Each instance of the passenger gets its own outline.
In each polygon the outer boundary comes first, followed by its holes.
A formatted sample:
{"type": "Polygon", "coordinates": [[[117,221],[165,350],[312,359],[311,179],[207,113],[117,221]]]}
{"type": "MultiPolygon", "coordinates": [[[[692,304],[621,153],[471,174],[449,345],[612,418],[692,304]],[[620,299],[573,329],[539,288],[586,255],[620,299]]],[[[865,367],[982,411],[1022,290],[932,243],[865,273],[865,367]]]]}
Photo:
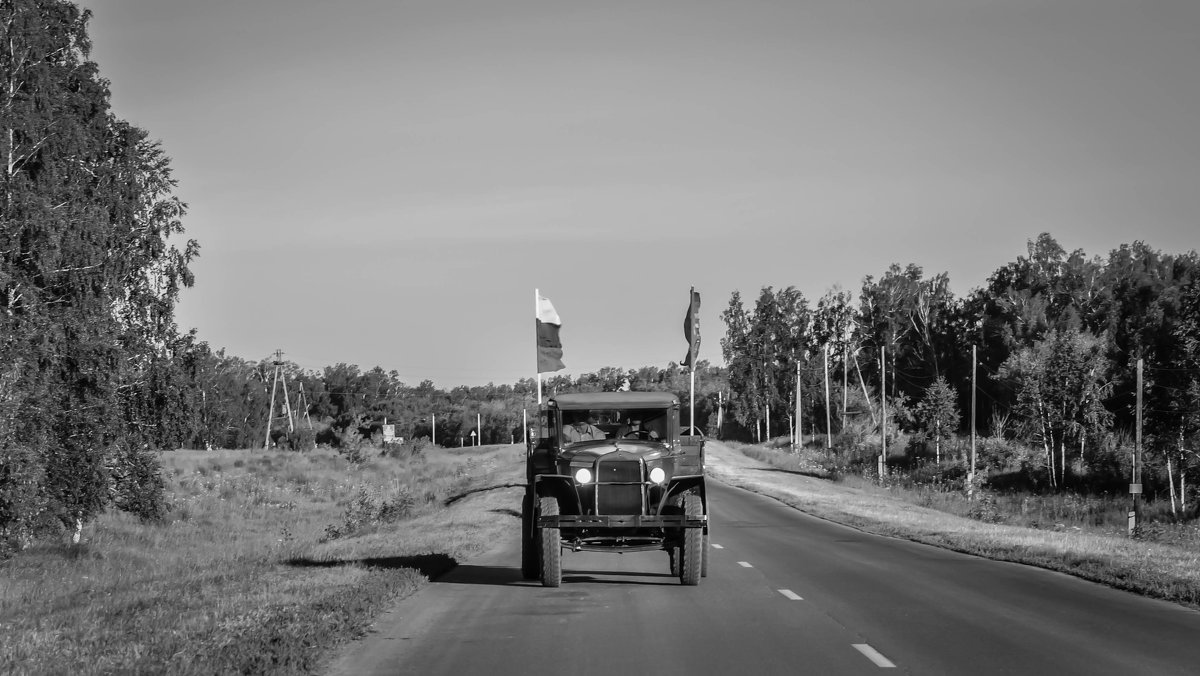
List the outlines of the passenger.
{"type": "Polygon", "coordinates": [[[563,428],[563,437],[565,441],[574,442],[596,440],[602,440],[606,438],[606,434],[599,427],[594,426],[597,421],[595,416],[589,414],[586,419],[579,419],[563,428]]]}

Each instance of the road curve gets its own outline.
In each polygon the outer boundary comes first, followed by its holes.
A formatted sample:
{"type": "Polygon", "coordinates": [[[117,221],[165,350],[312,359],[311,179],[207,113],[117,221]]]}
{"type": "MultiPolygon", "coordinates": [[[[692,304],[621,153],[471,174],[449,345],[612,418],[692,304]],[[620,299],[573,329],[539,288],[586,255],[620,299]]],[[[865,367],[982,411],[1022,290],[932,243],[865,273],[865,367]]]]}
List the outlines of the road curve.
{"type": "Polygon", "coordinates": [[[887,669],[916,674],[1195,674],[1200,666],[1200,613],[1032,567],[991,561],[902,540],[871,535],[803,514],[772,499],[709,481],[713,544],[710,573],[698,587],[683,587],[669,574],[666,554],[565,553],[563,586],[552,590],[520,578],[518,529],[488,554],[460,565],[377,620],[372,634],[348,647],[331,667],[331,675],[398,674],[654,673],[659,674],[865,674],[887,669]]]}

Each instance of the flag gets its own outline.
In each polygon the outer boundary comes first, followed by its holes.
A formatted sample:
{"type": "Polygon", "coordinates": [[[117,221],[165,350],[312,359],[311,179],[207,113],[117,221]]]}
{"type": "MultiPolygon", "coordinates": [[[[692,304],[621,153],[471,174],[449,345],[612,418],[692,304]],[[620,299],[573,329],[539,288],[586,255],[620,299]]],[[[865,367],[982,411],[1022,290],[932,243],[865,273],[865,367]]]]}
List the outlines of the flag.
{"type": "Polygon", "coordinates": [[[690,303],[684,321],[684,334],[689,346],[687,354],[681,364],[688,367],[694,371],[700,343],[699,319],[700,295],[692,287],[690,294],[690,303]]]}
{"type": "Polygon", "coordinates": [[[559,336],[561,321],[558,314],[549,299],[538,295],[537,300],[536,333],[537,341],[537,373],[557,371],[565,368],[562,358],[563,352],[559,336]]]}

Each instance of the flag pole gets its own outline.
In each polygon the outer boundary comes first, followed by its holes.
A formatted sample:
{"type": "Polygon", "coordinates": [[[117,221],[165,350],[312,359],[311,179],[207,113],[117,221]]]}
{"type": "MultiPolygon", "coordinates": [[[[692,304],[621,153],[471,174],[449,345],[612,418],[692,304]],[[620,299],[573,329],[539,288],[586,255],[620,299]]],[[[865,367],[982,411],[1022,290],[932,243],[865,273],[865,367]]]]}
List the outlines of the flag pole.
{"type": "Polygon", "coordinates": [[[691,435],[695,435],[696,431],[694,414],[695,404],[695,373],[698,349],[692,349],[699,346],[694,345],[696,333],[696,322],[699,320],[694,315],[696,308],[694,307],[695,293],[693,285],[689,292],[689,317],[691,318],[693,339],[689,343],[690,394],[689,413],[689,422],[691,435]]]}
{"type": "Polygon", "coordinates": [[[540,295],[539,290],[535,287],[535,366],[537,385],[537,402],[540,406],[542,402],[542,385],[540,371],[538,367],[538,355],[537,351],[538,347],[537,322],[538,314],[540,310],[539,299],[540,295]]]}
{"type": "Polygon", "coordinates": [[[695,403],[695,367],[693,363],[691,368],[690,379],[690,402],[689,423],[692,428],[690,431],[694,436],[696,432],[694,415],[695,403]]]}

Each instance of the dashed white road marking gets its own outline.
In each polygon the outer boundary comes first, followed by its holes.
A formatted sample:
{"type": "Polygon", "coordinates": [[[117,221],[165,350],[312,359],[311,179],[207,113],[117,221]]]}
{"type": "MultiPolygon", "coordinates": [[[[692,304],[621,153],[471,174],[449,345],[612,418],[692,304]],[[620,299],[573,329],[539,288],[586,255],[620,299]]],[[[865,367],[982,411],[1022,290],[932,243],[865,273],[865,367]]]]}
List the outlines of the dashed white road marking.
{"type": "Polygon", "coordinates": [[[883,668],[896,668],[894,664],[880,653],[868,644],[852,644],[852,646],[869,659],[877,666],[883,668]]]}
{"type": "Polygon", "coordinates": [[[723,549],[723,546],[719,544],[712,544],[711,546],[716,549],[723,549]]]}
{"type": "Polygon", "coordinates": [[[748,568],[752,568],[753,566],[748,562],[743,561],[739,561],[738,564],[743,567],[748,568]]]}
{"type": "Polygon", "coordinates": [[[786,589],[779,589],[777,591],[790,600],[799,601],[804,599],[790,590],[786,589]]]}

